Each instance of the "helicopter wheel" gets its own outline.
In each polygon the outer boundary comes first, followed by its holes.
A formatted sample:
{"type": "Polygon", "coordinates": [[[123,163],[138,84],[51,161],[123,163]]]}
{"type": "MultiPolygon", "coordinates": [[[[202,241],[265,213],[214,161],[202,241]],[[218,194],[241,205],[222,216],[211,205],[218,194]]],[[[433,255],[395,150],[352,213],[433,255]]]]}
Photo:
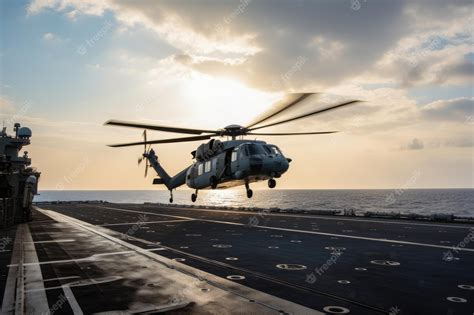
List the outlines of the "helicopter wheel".
{"type": "Polygon", "coordinates": [[[212,189],[216,189],[218,184],[218,181],[216,177],[214,176],[213,175],[210,179],[210,184],[212,189]]]}
{"type": "Polygon", "coordinates": [[[173,203],[173,199],[172,196],[169,200],[170,203],[173,203]]]}
{"type": "Polygon", "coordinates": [[[272,178],[273,179],[269,179],[268,182],[268,187],[272,189],[276,187],[276,181],[272,178]]]}
{"type": "Polygon", "coordinates": [[[253,194],[253,191],[250,189],[248,189],[247,192],[247,196],[248,198],[252,198],[253,194]]]}
{"type": "Polygon", "coordinates": [[[193,193],[191,196],[191,200],[192,202],[196,202],[197,198],[197,195],[193,193]]]}

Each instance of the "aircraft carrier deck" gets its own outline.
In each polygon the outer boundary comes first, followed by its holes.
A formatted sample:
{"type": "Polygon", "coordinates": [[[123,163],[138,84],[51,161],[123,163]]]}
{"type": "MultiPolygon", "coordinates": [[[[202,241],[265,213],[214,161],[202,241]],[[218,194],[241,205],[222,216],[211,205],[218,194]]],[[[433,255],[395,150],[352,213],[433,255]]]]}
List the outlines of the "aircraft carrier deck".
{"type": "Polygon", "coordinates": [[[0,231],[0,275],[3,313],[82,314],[103,313],[242,314],[474,314],[474,225],[468,224],[354,217],[241,211],[224,209],[207,209],[147,204],[85,204],[61,203],[41,206],[35,210],[33,222],[0,231]]]}

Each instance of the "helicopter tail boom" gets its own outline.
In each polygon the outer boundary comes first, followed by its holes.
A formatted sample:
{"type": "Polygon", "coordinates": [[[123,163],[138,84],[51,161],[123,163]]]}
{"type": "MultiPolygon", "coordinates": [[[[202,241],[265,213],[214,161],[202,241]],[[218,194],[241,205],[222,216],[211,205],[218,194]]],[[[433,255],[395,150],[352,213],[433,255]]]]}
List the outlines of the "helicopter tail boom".
{"type": "Polygon", "coordinates": [[[156,154],[152,148],[149,152],[142,155],[149,160],[150,165],[156,172],[160,177],[160,178],[154,180],[152,184],[162,184],[166,186],[168,190],[172,190],[184,184],[185,184],[186,173],[187,169],[184,170],[172,177],[166,172],[159,162],[156,154]]]}

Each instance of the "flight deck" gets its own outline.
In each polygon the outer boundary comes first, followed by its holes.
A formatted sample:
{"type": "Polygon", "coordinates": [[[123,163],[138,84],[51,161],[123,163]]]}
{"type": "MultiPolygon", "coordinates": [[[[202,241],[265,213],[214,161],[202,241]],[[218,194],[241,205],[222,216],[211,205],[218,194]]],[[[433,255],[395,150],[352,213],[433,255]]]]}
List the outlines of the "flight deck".
{"type": "Polygon", "coordinates": [[[82,314],[117,312],[129,313],[214,314],[474,314],[474,224],[338,216],[173,206],[149,204],[75,203],[39,204],[34,213],[33,221],[0,231],[2,242],[1,275],[2,312],[11,314],[23,311],[27,313],[82,314]]]}

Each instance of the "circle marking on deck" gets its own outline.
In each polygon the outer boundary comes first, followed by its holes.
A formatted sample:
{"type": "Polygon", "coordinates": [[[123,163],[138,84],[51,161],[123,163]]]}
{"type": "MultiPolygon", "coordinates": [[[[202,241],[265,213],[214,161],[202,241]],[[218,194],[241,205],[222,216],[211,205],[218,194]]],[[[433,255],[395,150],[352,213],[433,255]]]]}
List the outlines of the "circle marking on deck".
{"type": "Polygon", "coordinates": [[[371,262],[372,264],[388,266],[399,266],[400,264],[399,262],[386,260],[372,260],[371,262]]]}
{"type": "Polygon", "coordinates": [[[307,268],[306,266],[297,264],[279,264],[275,266],[278,267],[276,268],[287,270],[293,270],[291,271],[298,270],[306,270],[307,268]]]}
{"type": "Polygon", "coordinates": [[[240,275],[230,275],[226,277],[227,279],[232,280],[243,280],[247,277],[240,275]]]}
{"type": "Polygon", "coordinates": [[[462,285],[458,285],[458,288],[466,290],[474,290],[474,285],[470,285],[460,284],[462,285]]]}
{"type": "Polygon", "coordinates": [[[323,308],[324,311],[331,314],[346,314],[350,312],[350,310],[346,308],[337,306],[327,306],[323,308]]]}
{"type": "Polygon", "coordinates": [[[460,303],[466,303],[467,301],[466,299],[458,297],[447,297],[446,299],[451,302],[460,303]]]}

